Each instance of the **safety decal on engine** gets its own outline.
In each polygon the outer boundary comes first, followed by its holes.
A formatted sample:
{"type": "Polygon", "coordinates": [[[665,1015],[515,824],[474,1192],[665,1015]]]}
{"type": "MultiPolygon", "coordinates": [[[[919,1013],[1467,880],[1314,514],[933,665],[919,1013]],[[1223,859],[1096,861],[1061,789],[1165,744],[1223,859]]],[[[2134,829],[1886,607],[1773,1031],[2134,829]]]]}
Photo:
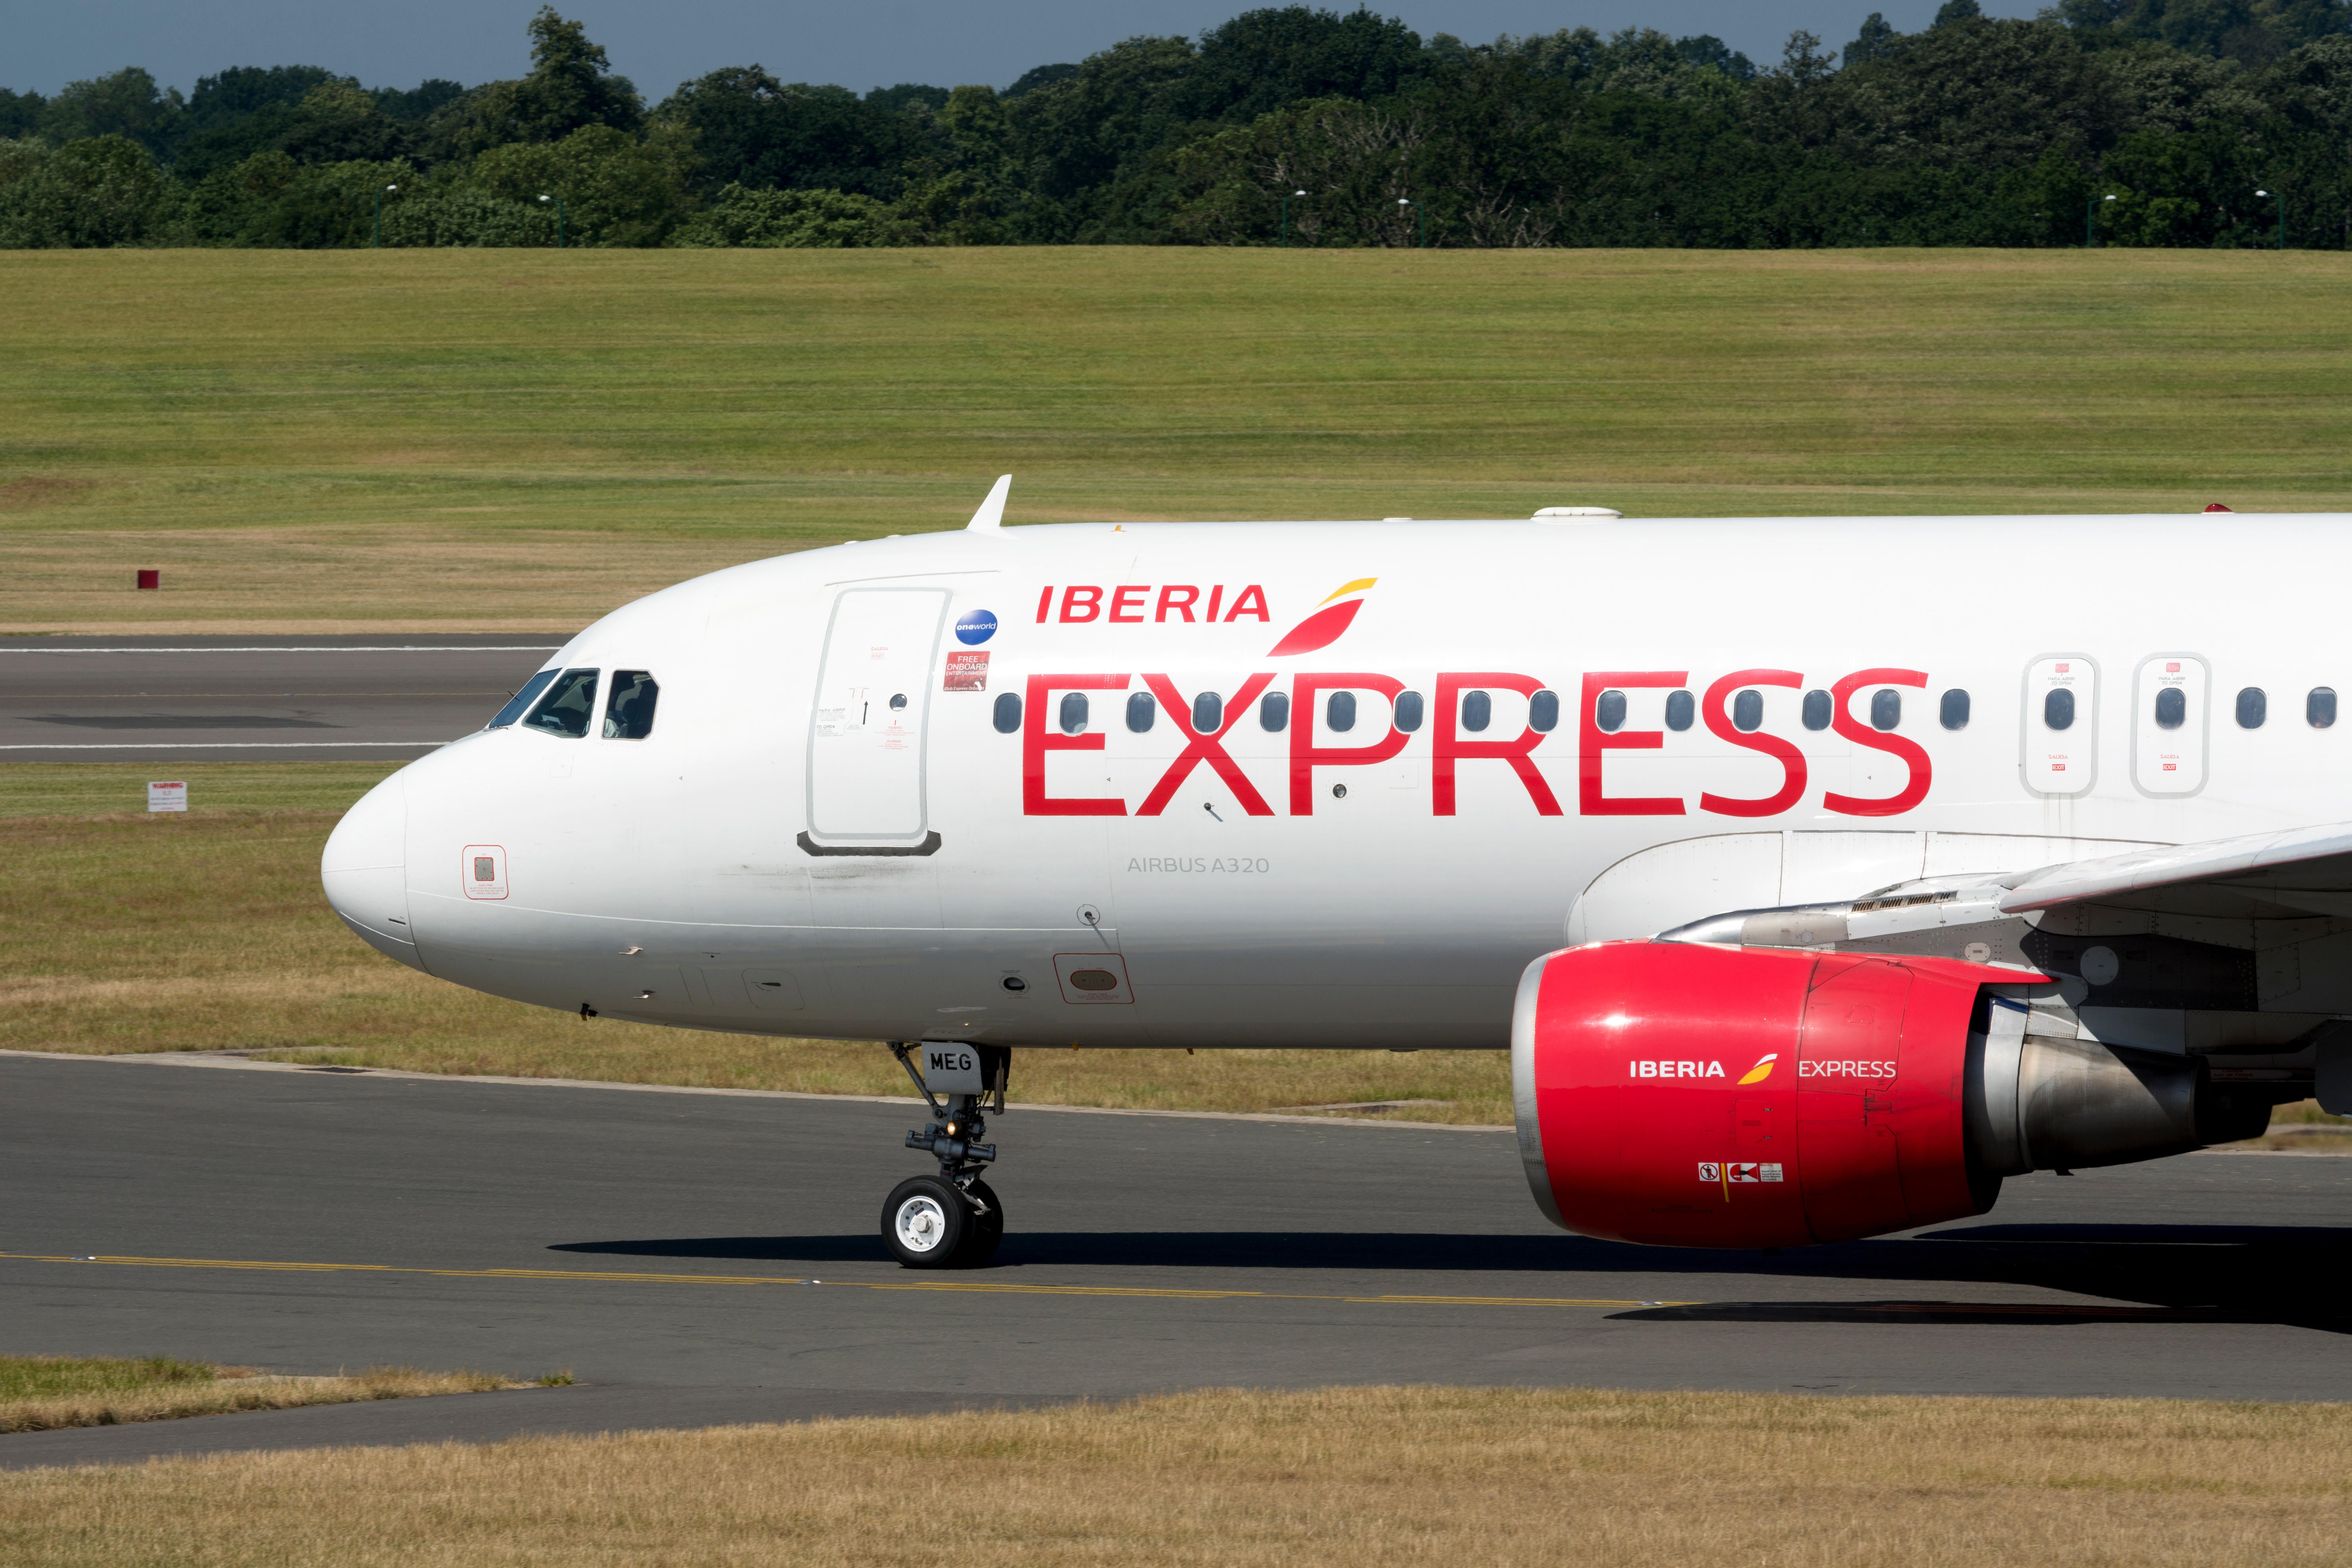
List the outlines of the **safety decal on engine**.
{"type": "Polygon", "coordinates": [[[1776,1184],[1783,1182],[1783,1164],[1775,1163],[1734,1163],[1699,1162],[1697,1165],[1698,1180],[1706,1184],[1776,1184]]]}

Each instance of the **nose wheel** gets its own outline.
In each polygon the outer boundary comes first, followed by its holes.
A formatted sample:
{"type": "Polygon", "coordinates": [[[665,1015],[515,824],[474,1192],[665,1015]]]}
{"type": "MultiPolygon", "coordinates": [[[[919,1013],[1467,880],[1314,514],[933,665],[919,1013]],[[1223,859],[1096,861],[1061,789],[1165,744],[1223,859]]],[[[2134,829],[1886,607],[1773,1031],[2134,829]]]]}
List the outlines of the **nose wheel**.
{"type": "Polygon", "coordinates": [[[996,1158],[995,1146],[979,1142],[986,1131],[984,1111],[1002,1113],[1011,1051],[1006,1047],[978,1047],[989,1093],[934,1095],[910,1059],[910,1045],[896,1042],[889,1047],[924,1097],[935,1119],[931,1126],[906,1134],[906,1146],[932,1153],[939,1161],[938,1173],[914,1176],[894,1186],[883,1207],[879,1227],[886,1245],[902,1267],[923,1268],[977,1268],[994,1255],[1004,1233],[1003,1206],[980,1172],[996,1158]]]}
{"type": "Polygon", "coordinates": [[[889,1194],[882,1214],[882,1235],[893,1256],[908,1268],[973,1268],[985,1263],[994,1253],[1003,1235],[1003,1212],[992,1189],[978,1178],[963,1188],[936,1175],[920,1175],[901,1183],[889,1194]]]}

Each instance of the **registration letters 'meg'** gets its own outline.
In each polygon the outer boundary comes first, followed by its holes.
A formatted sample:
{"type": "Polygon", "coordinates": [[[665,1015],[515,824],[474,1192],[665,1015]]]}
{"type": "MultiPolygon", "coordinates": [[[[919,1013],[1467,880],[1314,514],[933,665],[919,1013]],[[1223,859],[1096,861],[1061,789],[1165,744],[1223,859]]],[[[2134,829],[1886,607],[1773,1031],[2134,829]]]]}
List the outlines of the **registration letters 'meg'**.
{"type": "Polygon", "coordinates": [[[979,1094],[986,1092],[977,1051],[963,1045],[925,1043],[921,1047],[923,1078],[926,1087],[935,1092],[946,1094],[979,1094]]]}

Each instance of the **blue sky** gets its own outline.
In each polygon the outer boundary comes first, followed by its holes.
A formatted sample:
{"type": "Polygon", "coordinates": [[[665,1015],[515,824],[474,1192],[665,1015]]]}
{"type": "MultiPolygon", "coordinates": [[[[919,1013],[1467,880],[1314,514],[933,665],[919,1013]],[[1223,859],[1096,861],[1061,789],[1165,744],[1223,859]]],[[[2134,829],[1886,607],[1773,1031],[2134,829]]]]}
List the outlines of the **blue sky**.
{"type": "MultiPolygon", "coordinates": [[[[722,66],[757,62],[785,79],[838,83],[859,90],[902,81],[1006,84],[1033,65],[1075,59],[1136,33],[1195,34],[1246,7],[1231,0],[839,0],[819,5],[806,0],[571,0],[558,8],[583,19],[623,72],[656,100],[683,80],[722,66]]],[[[406,87],[431,76],[473,83],[522,73],[529,64],[524,26],[538,0],[0,0],[0,87],[51,92],[65,83],[138,63],[185,91],[197,77],[234,65],[312,64],[360,78],[365,85],[406,87]]],[[[1937,0],[1582,0],[1573,6],[1531,0],[1417,0],[1379,7],[1423,33],[1451,32],[1470,41],[1582,25],[1606,31],[1637,24],[1679,34],[1713,33],[1764,65],[1776,61],[1789,31],[1802,26],[1842,47],[1873,7],[1906,32],[1926,26],[1937,0]]],[[[2032,5],[1988,0],[1988,14],[2031,16],[2032,5]]]]}

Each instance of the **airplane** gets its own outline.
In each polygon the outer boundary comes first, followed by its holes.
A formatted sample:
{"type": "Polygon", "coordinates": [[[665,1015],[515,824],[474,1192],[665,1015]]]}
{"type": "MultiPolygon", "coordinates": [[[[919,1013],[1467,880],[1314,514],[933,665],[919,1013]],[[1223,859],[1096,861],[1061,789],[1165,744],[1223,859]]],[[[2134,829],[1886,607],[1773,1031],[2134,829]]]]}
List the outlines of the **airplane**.
{"type": "Polygon", "coordinates": [[[908,1268],[976,1267],[1000,1244],[1005,1211],[987,1179],[1015,1048],[1508,1049],[1519,1148],[1536,1205],[1568,1230],[1643,1244],[1766,1248],[1868,1237],[1986,1213],[2007,1175],[2140,1161],[2259,1134],[2277,1103],[2352,1110],[2352,760],[2336,695],[2352,667],[2326,632],[2352,516],[2308,514],[1627,520],[1604,508],[1549,508],[1524,521],[1003,525],[1007,475],[964,529],[820,548],[717,572],[633,601],[577,635],[479,731],[399,770],[340,821],[320,861],[330,903],[375,949],[442,980],[532,1005],[691,1029],[889,1042],[932,1116],[905,1141],[937,1163],[888,1194],[881,1236],[908,1268]]]}

